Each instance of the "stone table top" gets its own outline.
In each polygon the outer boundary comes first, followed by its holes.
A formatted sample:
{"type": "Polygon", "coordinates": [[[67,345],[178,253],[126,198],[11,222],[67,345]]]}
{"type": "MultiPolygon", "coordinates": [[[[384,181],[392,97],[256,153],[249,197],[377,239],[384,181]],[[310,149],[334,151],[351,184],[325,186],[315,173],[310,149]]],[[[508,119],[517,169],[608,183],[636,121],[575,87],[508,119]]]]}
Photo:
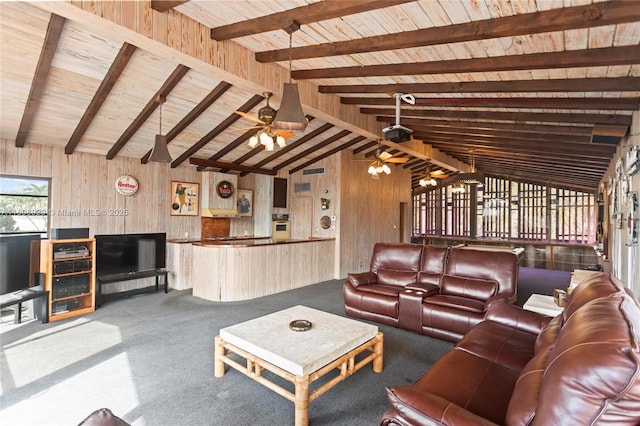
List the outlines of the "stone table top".
{"type": "Polygon", "coordinates": [[[293,307],[221,329],[220,336],[223,340],[264,360],[290,373],[297,375],[306,375],[311,373],[375,337],[379,328],[373,325],[299,305],[293,307]],[[309,331],[292,331],[289,327],[289,323],[295,320],[308,320],[313,324],[309,331]]]}

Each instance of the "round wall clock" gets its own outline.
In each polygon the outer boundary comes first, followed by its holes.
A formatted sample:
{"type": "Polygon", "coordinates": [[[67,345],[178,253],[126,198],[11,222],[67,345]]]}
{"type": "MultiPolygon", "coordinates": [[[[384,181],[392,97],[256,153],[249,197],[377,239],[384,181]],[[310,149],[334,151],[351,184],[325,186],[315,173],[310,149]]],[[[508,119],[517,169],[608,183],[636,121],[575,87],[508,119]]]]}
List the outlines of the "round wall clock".
{"type": "Polygon", "coordinates": [[[226,199],[231,197],[234,193],[234,189],[233,184],[227,181],[222,181],[217,184],[216,189],[217,195],[222,198],[226,199]]]}

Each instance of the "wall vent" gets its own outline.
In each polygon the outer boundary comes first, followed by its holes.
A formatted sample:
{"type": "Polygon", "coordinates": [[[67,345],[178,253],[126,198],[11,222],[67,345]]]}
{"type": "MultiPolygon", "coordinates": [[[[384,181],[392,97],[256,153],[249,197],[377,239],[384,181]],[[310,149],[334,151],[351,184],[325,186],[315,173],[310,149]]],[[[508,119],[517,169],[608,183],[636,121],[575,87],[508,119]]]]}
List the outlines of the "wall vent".
{"type": "Polygon", "coordinates": [[[303,170],[303,175],[309,175],[320,174],[324,174],[325,170],[323,167],[322,168],[306,169],[303,170]]]}
{"type": "Polygon", "coordinates": [[[295,193],[304,192],[311,192],[310,183],[295,183],[294,186],[294,191],[295,193]]]}

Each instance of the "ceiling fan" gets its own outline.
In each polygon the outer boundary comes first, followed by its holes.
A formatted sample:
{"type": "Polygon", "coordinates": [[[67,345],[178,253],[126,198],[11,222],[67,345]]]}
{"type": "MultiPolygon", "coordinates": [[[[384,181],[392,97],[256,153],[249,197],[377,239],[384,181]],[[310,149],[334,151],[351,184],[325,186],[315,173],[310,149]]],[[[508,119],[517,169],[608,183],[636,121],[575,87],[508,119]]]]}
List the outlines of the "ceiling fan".
{"type": "Polygon", "coordinates": [[[265,146],[266,151],[272,151],[275,143],[281,148],[286,146],[286,139],[293,137],[295,134],[287,130],[274,129],[273,124],[277,111],[269,105],[269,100],[272,95],[272,92],[263,92],[266,101],[266,105],[259,109],[257,118],[247,113],[240,111],[233,111],[237,114],[257,124],[247,128],[238,129],[238,131],[257,129],[256,134],[249,139],[249,146],[254,149],[260,143],[265,146]]]}
{"type": "Polygon", "coordinates": [[[374,179],[378,179],[380,174],[384,173],[386,174],[390,174],[391,170],[387,164],[387,163],[391,163],[402,164],[407,162],[409,158],[404,158],[394,157],[389,153],[383,150],[380,145],[376,150],[374,155],[376,159],[369,165],[368,172],[374,179]]]}

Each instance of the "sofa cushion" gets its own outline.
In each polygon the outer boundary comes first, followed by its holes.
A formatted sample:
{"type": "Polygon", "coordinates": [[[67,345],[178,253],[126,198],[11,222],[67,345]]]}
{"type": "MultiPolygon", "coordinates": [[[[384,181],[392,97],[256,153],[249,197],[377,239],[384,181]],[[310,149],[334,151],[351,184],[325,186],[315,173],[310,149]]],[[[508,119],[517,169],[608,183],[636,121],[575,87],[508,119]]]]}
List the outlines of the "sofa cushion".
{"type": "Polygon", "coordinates": [[[445,270],[445,274],[453,276],[471,277],[473,278],[496,282],[498,286],[496,294],[507,298],[511,301],[515,301],[516,290],[518,274],[518,259],[515,254],[508,252],[487,251],[459,248],[451,248],[449,254],[445,270]]]}
{"type": "Polygon", "coordinates": [[[416,383],[414,387],[421,391],[434,394],[449,401],[451,405],[457,405],[496,424],[503,424],[510,398],[516,381],[518,377],[518,373],[510,369],[464,351],[453,348],[435,363],[416,383]]]}
{"type": "Polygon", "coordinates": [[[429,246],[425,246],[423,250],[422,263],[417,279],[417,282],[423,284],[428,284],[439,285],[441,276],[444,272],[448,251],[448,247],[429,246]]]}
{"type": "Polygon", "coordinates": [[[377,274],[379,269],[385,269],[389,270],[413,272],[417,275],[420,268],[420,264],[422,253],[422,245],[414,244],[392,243],[375,243],[370,266],[370,271],[377,274]]]}
{"type": "Polygon", "coordinates": [[[519,372],[534,355],[534,345],[537,335],[506,325],[490,321],[483,321],[471,329],[457,344],[457,348],[512,369],[519,372]]]}
{"type": "Polygon", "coordinates": [[[565,321],[576,311],[586,304],[598,298],[608,296],[622,290],[624,287],[621,282],[608,273],[604,273],[591,275],[574,288],[569,298],[563,311],[563,317],[565,321]]]}
{"type": "Polygon", "coordinates": [[[479,314],[483,312],[484,308],[484,303],[481,301],[465,297],[448,295],[434,295],[424,299],[423,303],[426,308],[430,308],[430,305],[434,305],[449,308],[455,311],[459,311],[477,313],[479,314]]]}
{"type": "Polygon", "coordinates": [[[388,296],[398,297],[400,291],[403,289],[397,286],[389,285],[377,284],[373,284],[358,288],[359,290],[365,293],[370,293],[388,296]]]}
{"type": "Polygon", "coordinates": [[[417,272],[408,271],[404,271],[384,269],[381,268],[377,270],[377,283],[385,285],[391,285],[395,286],[404,287],[408,284],[416,282],[417,276],[417,272]]]}
{"type": "Polygon", "coordinates": [[[445,274],[442,278],[441,285],[441,294],[446,295],[458,296],[482,301],[486,301],[496,293],[498,285],[495,280],[477,279],[472,278],[445,274]]]}

